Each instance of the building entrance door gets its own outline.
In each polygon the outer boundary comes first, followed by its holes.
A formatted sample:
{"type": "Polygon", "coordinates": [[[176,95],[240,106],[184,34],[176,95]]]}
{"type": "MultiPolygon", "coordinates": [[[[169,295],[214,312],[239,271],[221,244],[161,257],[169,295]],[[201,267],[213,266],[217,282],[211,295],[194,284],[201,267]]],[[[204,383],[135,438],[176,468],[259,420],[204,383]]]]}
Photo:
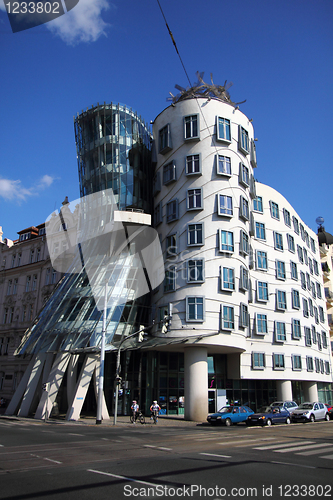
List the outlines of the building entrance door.
{"type": "Polygon", "coordinates": [[[216,390],[214,389],[209,389],[208,392],[208,409],[209,413],[215,413],[216,411],[216,390]]]}

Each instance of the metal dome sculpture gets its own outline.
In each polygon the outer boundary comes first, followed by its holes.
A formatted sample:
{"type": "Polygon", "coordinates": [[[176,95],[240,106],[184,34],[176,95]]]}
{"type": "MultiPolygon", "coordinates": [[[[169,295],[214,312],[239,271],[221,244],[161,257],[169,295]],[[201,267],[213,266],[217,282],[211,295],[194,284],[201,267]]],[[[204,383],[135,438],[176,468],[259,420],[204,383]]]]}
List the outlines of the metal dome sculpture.
{"type": "Polygon", "coordinates": [[[210,76],[211,80],[211,84],[205,83],[203,79],[204,72],[199,73],[198,70],[196,73],[198,80],[194,85],[195,86],[185,88],[180,86],[176,84],[175,88],[181,92],[175,96],[170,92],[171,97],[167,98],[168,101],[172,101],[173,105],[180,101],[191,98],[201,97],[205,97],[209,99],[216,99],[229,104],[236,107],[238,105],[247,101],[245,100],[241,102],[235,103],[231,100],[228,90],[233,84],[231,81],[227,85],[227,80],[225,81],[223,86],[215,85],[213,81],[213,76],[211,72],[210,76]]]}

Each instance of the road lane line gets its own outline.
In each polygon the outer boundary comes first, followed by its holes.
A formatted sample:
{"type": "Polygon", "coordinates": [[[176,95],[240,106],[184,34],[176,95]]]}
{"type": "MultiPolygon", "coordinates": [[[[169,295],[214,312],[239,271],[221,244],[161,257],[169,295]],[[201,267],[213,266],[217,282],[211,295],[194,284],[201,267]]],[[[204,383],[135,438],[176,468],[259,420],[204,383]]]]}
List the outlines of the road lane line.
{"type": "Polygon", "coordinates": [[[289,447],[285,449],[277,450],[273,450],[273,452],[278,453],[285,453],[297,451],[301,451],[309,449],[322,447],[323,445],[322,443],[318,444],[311,444],[305,445],[304,443],[302,444],[298,445],[300,446],[289,447]]]}
{"type": "Polygon", "coordinates": [[[333,460],[333,453],[332,455],[322,456],[318,458],[321,458],[333,460]]]}
{"type": "Polygon", "coordinates": [[[44,458],[44,460],[52,462],[58,464],[62,464],[62,462],[47,458],[44,458]]]}
{"type": "Polygon", "coordinates": [[[221,445],[226,444],[232,444],[233,446],[239,444],[247,443],[250,444],[254,444],[258,442],[259,441],[263,441],[260,438],[256,439],[249,439],[237,441],[225,443],[216,443],[221,445]]]}
{"type": "Polygon", "coordinates": [[[216,454],[206,453],[200,453],[200,455],[210,456],[224,458],[231,458],[231,456],[223,455],[216,454]]]}
{"type": "MultiPolygon", "coordinates": [[[[318,450],[314,450],[303,452],[296,453],[296,455],[310,456],[311,455],[319,454],[323,452],[325,452],[325,453],[333,451],[333,447],[332,447],[322,450],[323,449],[318,450]]],[[[326,444],[322,446],[331,446],[333,445],[326,444]]]]}
{"type": "Polygon", "coordinates": [[[287,441],[282,444],[268,445],[266,446],[256,447],[253,449],[260,450],[265,450],[277,448],[282,448],[286,446],[290,446],[303,443],[304,444],[308,444],[315,443],[312,441],[297,441],[289,443],[287,441]]]}
{"type": "Polygon", "coordinates": [[[299,467],[312,469],[316,469],[318,467],[304,465],[293,463],[288,463],[276,461],[271,461],[270,463],[278,464],[283,465],[294,466],[299,467]]]}
{"type": "Polygon", "coordinates": [[[144,481],[136,479],[109,473],[91,469],[86,470],[89,472],[90,472],[115,478],[138,483],[143,484],[150,486],[156,487],[159,483],[151,483],[144,481]]]}
{"type": "Polygon", "coordinates": [[[172,451],[172,448],[162,447],[157,447],[157,449],[169,451],[172,451]]]}

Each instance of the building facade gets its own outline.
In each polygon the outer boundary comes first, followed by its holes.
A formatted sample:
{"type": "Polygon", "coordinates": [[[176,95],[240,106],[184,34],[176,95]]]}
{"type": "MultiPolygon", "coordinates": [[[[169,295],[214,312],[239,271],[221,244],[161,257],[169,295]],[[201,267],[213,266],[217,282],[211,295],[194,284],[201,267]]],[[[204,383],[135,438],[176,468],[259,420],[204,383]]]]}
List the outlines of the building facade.
{"type": "Polygon", "coordinates": [[[25,332],[30,326],[47,301],[60,278],[60,274],[53,270],[49,256],[45,238],[45,223],[38,226],[33,226],[18,232],[18,240],[12,241],[6,238],[2,241],[2,230],[0,240],[0,260],[1,264],[0,279],[0,396],[8,401],[12,398],[29,363],[27,359],[14,357],[14,353],[20,344],[25,332]]]}
{"type": "MultiPolygon", "coordinates": [[[[129,108],[113,104],[93,107],[74,118],[81,197],[111,189],[117,205],[117,216],[129,234],[139,226],[150,225],[150,213],[163,251],[165,274],[164,283],[153,287],[140,301],[135,298],[135,286],[147,277],[147,262],[144,277],[131,260],[137,249],[135,240],[117,269],[119,277],[108,284],[109,296],[124,293],[128,299],[121,308],[108,308],[106,345],[104,419],[114,410],[116,353],[121,354],[121,386],[118,411],[128,415],[133,397],[145,412],[156,398],[165,414],[179,414],[190,420],[205,420],[209,411],[214,411],[224,403],[237,401],[255,408],[278,399],[315,400],[328,401],[332,399],[332,365],[321,256],[316,234],[304,224],[295,210],[282,195],[272,188],[255,181],[256,157],[255,138],[252,123],[231,100],[224,87],[201,83],[183,92],[153,121],[153,137],[140,117],[129,108]],[[131,336],[141,324],[149,328],[148,340],[139,343],[131,336]]],[[[102,313],[96,306],[96,297],[84,271],[67,276],[40,315],[38,325],[28,332],[17,353],[31,356],[30,372],[18,389],[8,412],[28,414],[36,410],[37,419],[56,401],[62,405],[69,419],[77,419],[90,395],[94,402],[101,340],[102,313]],[[43,382],[50,385],[49,393],[40,397],[35,409],[32,396],[43,382]]]]}

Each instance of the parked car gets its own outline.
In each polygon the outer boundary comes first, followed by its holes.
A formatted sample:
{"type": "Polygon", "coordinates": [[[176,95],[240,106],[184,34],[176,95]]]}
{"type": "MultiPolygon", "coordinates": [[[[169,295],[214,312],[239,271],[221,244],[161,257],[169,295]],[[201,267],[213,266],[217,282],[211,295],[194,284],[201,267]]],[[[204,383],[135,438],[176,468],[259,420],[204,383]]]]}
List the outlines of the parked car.
{"type": "Polygon", "coordinates": [[[329,417],[332,421],[333,419],[333,407],[331,410],[329,410],[328,414],[329,412],[329,417]]]}
{"type": "Polygon", "coordinates": [[[212,425],[223,424],[227,426],[231,426],[232,424],[236,424],[240,422],[246,422],[247,417],[255,412],[246,406],[241,406],[231,405],[222,407],[219,411],[213,414],[209,414],[207,417],[207,421],[212,425]]]}
{"type": "Polygon", "coordinates": [[[333,408],[332,404],[330,403],[325,403],[325,405],[327,408],[328,412],[330,412],[333,408]]]}
{"type": "Polygon", "coordinates": [[[298,407],[298,405],[295,401],[287,400],[285,401],[276,401],[270,404],[271,407],[282,407],[288,410],[290,414],[292,414],[294,410],[298,407]]]}
{"type": "Polygon", "coordinates": [[[316,402],[304,402],[293,412],[292,417],[292,421],[296,422],[299,421],[307,422],[308,421],[313,422],[316,420],[323,420],[321,419],[329,420],[330,418],[328,411],[324,403],[316,402]]]}
{"type": "Polygon", "coordinates": [[[264,406],[258,412],[248,416],[246,423],[248,426],[255,425],[259,425],[263,426],[265,425],[270,426],[277,423],[284,423],[291,424],[291,418],[290,414],[288,410],[281,406],[274,406],[276,407],[268,406],[264,406]]]}

